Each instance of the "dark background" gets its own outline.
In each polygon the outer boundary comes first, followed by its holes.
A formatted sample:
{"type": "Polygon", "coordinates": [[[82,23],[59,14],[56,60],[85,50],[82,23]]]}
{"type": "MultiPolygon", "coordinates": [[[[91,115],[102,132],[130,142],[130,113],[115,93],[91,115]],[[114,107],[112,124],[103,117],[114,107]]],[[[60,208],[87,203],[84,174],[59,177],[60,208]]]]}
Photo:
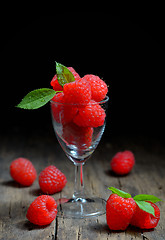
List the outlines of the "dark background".
{"type": "Polygon", "coordinates": [[[109,94],[110,99],[107,125],[104,137],[104,139],[108,139],[118,135],[128,136],[130,135],[135,137],[139,135],[156,138],[164,141],[164,65],[162,59],[164,58],[163,47],[163,19],[161,15],[149,14],[148,13],[127,15],[121,14],[110,14],[106,12],[66,12],[61,14],[52,16],[43,15],[39,16],[33,15],[14,16],[3,22],[1,27],[2,39],[2,48],[1,97],[1,130],[2,134],[32,134],[33,132],[43,134],[53,134],[49,105],[37,110],[22,110],[15,107],[28,92],[35,89],[45,87],[50,87],[50,82],[55,73],[55,61],[59,62],[67,66],[72,66],[82,76],[86,74],[94,74],[99,76],[105,80],[109,87],[109,94]]]}

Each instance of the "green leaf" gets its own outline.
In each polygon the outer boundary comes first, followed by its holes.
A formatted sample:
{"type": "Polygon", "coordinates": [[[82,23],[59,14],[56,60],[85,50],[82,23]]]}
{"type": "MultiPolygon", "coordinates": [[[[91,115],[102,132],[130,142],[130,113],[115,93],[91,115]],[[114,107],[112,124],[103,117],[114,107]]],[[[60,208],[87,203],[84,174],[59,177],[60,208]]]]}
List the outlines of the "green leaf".
{"type": "Polygon", "coordinates": [[[56,62],[56,68],[57,78],[59,83],[62,87],[67,83],[76,81],[75,80],[74,75],[72,73],[68,68],[61,64],[56,62]]]}
{"type": "Polygon", "coordinates": [[[108,189],[112,191],[112,193],[116,194],[121,197],[126,198],[131,198],[131,195],[130,194],[118,189],[113,187],[109,187],[108,189]]]}
{"type": "Polygon", "coordinates": [[[145,211],[153,215],[154,216],[155,216],[155,212],[153,207],[152,207],[150,203],[144,201],[140,201],[136,200],[135,201],[139,207],[140,208],[144,211],[145,211]]]}
{"type": "Polygon", "coordinates": [[[39,108],[43,106],[53,98],[56,93],[53,89],[45,88],[40,88],[42,89],[37,89],[32,91],[28,93],[16,107],[17,107],[25,109],[35,109],[39,108]]]}
{"type": "Polygon", "coordinates": [[[133,197],[134,200],[143,201],[152,201],[150,202],[155,203],[159,201],[163,201],[162,200],[153,195],[142,194],[138,194],[140,195],[135,195],[137,196],[133,197]]]}

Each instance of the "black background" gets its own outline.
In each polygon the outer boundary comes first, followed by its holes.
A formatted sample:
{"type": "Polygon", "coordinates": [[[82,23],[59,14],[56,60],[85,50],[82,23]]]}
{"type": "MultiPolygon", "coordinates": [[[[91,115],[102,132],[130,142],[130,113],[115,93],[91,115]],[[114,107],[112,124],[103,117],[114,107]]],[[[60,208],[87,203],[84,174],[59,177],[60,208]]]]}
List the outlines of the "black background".
{"type": "Polygon", "coordinates": [[[45,87],[50,87],[50,82],[55,73],[55,61],[59,62],[67,66],[72,66],[82,76],[86,74],[93,74],[98,75],[105,80],[109,87],[108,95],[110,99],[107,125],[104,138],[108,138],[118,135],[129,135],[138,136],[139,134],[164,140],[164,96],[163,31],[162,16],[151,14],[112,14],[105,12],[66,12],[62,14],[33,16],[29,15],[17,16],[9,18],[7,22],[2,23],[1,31],[2,33],[2,50],[1,95],[1,130],[3,134],[32,134],[33,132],[44,134],[52,134],[50,111],[48,104],[39,110],[22,110],[15,107],[28,92],[35,89],[45,87]]]}

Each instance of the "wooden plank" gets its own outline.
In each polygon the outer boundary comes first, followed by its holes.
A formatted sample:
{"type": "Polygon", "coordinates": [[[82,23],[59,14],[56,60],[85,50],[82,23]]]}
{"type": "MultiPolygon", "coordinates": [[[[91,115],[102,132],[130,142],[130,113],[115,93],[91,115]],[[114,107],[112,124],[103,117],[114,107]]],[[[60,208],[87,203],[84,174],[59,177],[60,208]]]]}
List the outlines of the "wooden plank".
{"type": "MultiPolygon", "coordinates": [[[[90,240],[97,239],[128,239],[143,239],[141,232],[134,231],[130,228],[125,232],[118,232],[110,231],[106,223],[106,217],[107,216],[103,215],[95,218],[79,219],[65,219],[58,217],[57,235],[57,239],[71,239],[75,240],[88,239],[90,240]]],[[[98,149],[98,153],[96,152],[86,163],[84,167],[84,177],[85,187],[90,194],[107,199],[111,192],[107,189],[109,185],[113,186],[120,187],[120,184],[118,178],[112,177],[112,173],[109,170],[109,161],[107,161],[107,156],[103,156],[101,149],[98,149]]],[[[72,183],[63,191],[62,195],[66,197],[70,193],[72,192],[74,175],[73,173],[74,171],[73,164],[70,165],[72,174],[72,183]]],[[[107,154],[110,156],[112,154],[107,154]]]]}
{"type": "MultiPolygon", "coordinates": [[[[117,177],[119,182],[119,187],[123,190],[132,194],[132,196],[140,193],[151,194],[155,195],[164,200],[165,188],[164,190],[165,178],[164,172],[165,168],[164,155],[160,156],[158,151],[155,152],[156,149],[146,149],[142,146],[137,148],[137,145],[131,145],[132,151],[134,152],[136,160],[136,164],[133,170],[129,175],[121,177],[117,177]]],[[[161,210],[161,219],[158,225],[155,229],[143,231],[144,230],[139,230],[139,237],[140,235],[145,239],[161,239],[161,240],[165,239],[164,222],[165,222],[164,211],[164,206],[163,202],[157,203],[161,210]]],[[[111,176],[111,179],[115,177],[117,176],[111,176]]],[[[130,227],[126,232],[130,231],[130,227]]],[[[134,230],[138,233],[137,229],[134,230]]],[[[127,145],[126,148],[127,150],[127,145]]]]}
{"type": "Polygon", "coordinates": [[[1,215],[0,222],[1,220],[0,229],[0,239],[4,238],[5,239],[22,239],[36,239],[43,239],[40,237],[50,237],[47,239],[52,239],[52,236],[54,236],[54,223],[53,223],[49,226],[47,228],[43,228],[37,227],[27,221],[26,216],[27,209],[30,204],[35,198],[35,196],[31,194],[36,188],[36,184],[34,184],[34,186],[29,189],[30,188],[22,188],[18,185],[8,179],[4,180],[6,181],[1,182],[1,200],[0,209],[1,215]]]}
{"type": "MultiPolygon", "coordinates": [[[[11,180],[9,173],[9,166],[11,161],[15,158],[21,156],[29,158],[33,163],[39,174],[42,169],[49,165],[53,164],[66,174],[68,181],[66,186],[61,193],[52,195],[56,200],[61,196],[67,196],[73,194],[74,180],[74,166],[72,162],[68,160],[63,151],[57,142],[56,138],[42,137],[35,136],[29,137],[11,136],[10,138],[4,138],[0,145],[0,235],[0,239],[54,239],[58,240],[69,239],[84,240],[89,239],[112,239],[140,240],[143,239],[155,240],[157,239],[161,240],[165,239],[164,227],[165,217],[165,207],[163,202],[158,203],[161,210],[161,219],[158,225],[154,230],[144,231],[130,226],[125,232],[117,231],[110,231],[106,223],[106,219],[105,215],[93,218],[81,219],[66,219],[58,217],[48,226],[44,228],[37,227],[27,221],[26,214],[28,207],[33,200],[42,193],[39,188],[37,180],[32,186],[27,188],[23,187],[11,180]]],[[[155,195],[163,199],[165,194],[165,178],[164,174],[165,164],[164,160],[165,153],[162,149],[161,145],[158,144],[151,148],[136,142],[124,141],[121,139],[112,143],[106,143],[102,142],[98,147],[93,155],[87,162],[84,168],[85,187],[89,193],[107,199],[111,192],[107,189],[110,185],[119,188],[132,194],[146,193],[155,195]],[[136,164],[132,172],[126,176],[120,177],[114,175],[110,170],[110,160],[115,153],[128,148],[134,152],[136,160],[136,164]]]]}
{"type": "Polygon", "coordinates": [[[33,160],[39,153],[37,151],[35,156],[33,151],[33,158],[31,154],[27,154],[30,150],[28,145],[24,142],[15,140],[15,142],[9,142],[13,145],[6,145],[2,147],[0,151],[1,155],[1,160],[0,197],[0,239],[15,239],[13,240],[22,239],[54,239],[55,233],[55,222],[53,221],[50,226],[44,227],[45,228],[35,226],[29,222],[26,218],[26,214],[28,207],[33,200],[38,196],[36,195],[42,194],[37,190],[39,189],[37,180],[31,187],[22,187],[18,184],[14,182],[11,178],[9,174],[9,168],[10,162],[14,159],[19,156],[26,156],[30,158],[36,167],[36,169],[39,169],[39,162],[33,160]]]}

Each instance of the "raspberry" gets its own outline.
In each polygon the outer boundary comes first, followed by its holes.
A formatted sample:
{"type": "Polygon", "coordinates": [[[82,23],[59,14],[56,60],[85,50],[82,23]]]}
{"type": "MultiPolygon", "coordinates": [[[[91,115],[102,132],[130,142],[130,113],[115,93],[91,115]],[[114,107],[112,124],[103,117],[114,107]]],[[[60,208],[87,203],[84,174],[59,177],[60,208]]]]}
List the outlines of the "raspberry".
{"type": "Polygon", "coordinates": [[[104,109],[97,103],[93,100],[92,100],[84,107],[80,107],[78,111],[78,114],[74,117],[73,121],[79,126],[84,127],[95,127],[102,126],[104,123],[105,117],[106,115],[104,109]]]}
{"type": "Polygon", "coordinates": [[[99,102],[104,99],[108,91],[108,87],[107,87],[106,83],[97,76],[90,74],[86,75],[81,79],[84,79],[88,81],[90,83],[91,87],[92,99],[96,101],[97,102],[99,102]]]}
{"type": "Polygon", "coordinates": [[[153,203],[149,201],[146,202],[149,202],[151,204],[155,211],[155,216],[154,216],[151,214],[146,212],[141,209],[140,209],[138,205],[136,207],[135,212],[132,218],[130,223],[132,224],[130,225],[133,225],[142,229],[148,229],[155,228],[157,225],[160,219],[160,211],[158,207],[158,206],[153,203]]]}
{"type": "Polygon", "coordinates": [[[92,141],[93,129],[92,127],[80,127],[75,124],[72,122],[63,127],[63,136],[62,134],[63,139],[68,143],[66,144],[72,145],[76,145],[79,150],[87,148],[91,145],[92,141]]]}
{"type": "Polygon", "coordinates": [[[75,68],[69,67],[68,68],[72,73],[74,75],[75,81],[79,80],[80,78],[79,74],[73,69],[75,68]]]}
{"type": "MultiPolygon", "coordinates": [[[[63,91],[63,87],[59,84],[57,79],[57,75],[55,75],[51,81],[51,83],[50,83],[54,90],[57,91],[63,91]]],[[[69,67],[67,68],[71,71],[75,78],[75,81],[79,80],[80,78],[79,74],[71,67],[69,67]]]]}
{"type": "Polygon", "coordinates": [[[63,88],[65,102],[67,103],[76,104],[85,104],[85,105],[90,101],[91,97],[91,87],[89,83],[85,80],[79,79],[81,80],[73,81],[75,82],[66,83],[63,88]]]}
{"type": "Polygon", "coordinates": [[[116,194],[111,194],[107,201],[106,208],[106,215],[107,223],[108,225],[111,230],[125,230],[128,226],[134,213],[136,206],[136,204],[133,198],[125,198],[121,197],[116,194]]]}
{"type": "Polygon", "coordinates": [[[52,165],[47,167],[40,173],[39,178],[39,183],[40,187],[43,192],[43,193],[52,194],[53,194],[62,190],[66,184],[67,180],[64,174],[58,169],[54,166],[52,165]]]}
{"type": "Polygon", "coordinates": [[[132,169],[135,163],[135,159],[133,153],[130,151],[126,151],[122,152],[118,152],[112,159],[110,163],[112,171],[113,171],[117,174],[120,175],[128,174],[132,169]]]}
{"type": "Polygon", "coordinates": [[[58,93],[53,97],[52,101],[54,101],[54,103],[51,103],[51,107],[53,116],[55,121],[59,123],[65,124],[71,122],[74,117],[77,113],[78,112],[78,108],[76,106],[72,106],[67,104],[65,104],[64,98],[64,94],[62,93],[58,93]],[[59,104],[60,103],[62,104],[59,104]]]}
{"type": "Polygon", "coordinates": [[[31,203],[31,204],[28,209],[26,217],[31,223],[42,226],[43,225],[47,225],[51,223],[56,217],[57,213],[57,206],[56,202],[53,197],[46,195],[42,195],[38,197],[31,203]]]}
{"type": "Polygon", "coordinates": [[[24,158],[16,158],[18,159],[13,160],[10,166],[10,173],[12,178],[17,182],[24,186],[28,186],[32,185],[32,184],[35,180],[37,176],[36,170],[35,169],[33,165],[28,159],[24,158]]]}
{"type": "Polygon", "coordinates": [[[54,75],[54,76],[51,82],[51,85],[55,91],[63,91],[63,87],[59,84],[57,79],[57,75],[54,75]]]}

